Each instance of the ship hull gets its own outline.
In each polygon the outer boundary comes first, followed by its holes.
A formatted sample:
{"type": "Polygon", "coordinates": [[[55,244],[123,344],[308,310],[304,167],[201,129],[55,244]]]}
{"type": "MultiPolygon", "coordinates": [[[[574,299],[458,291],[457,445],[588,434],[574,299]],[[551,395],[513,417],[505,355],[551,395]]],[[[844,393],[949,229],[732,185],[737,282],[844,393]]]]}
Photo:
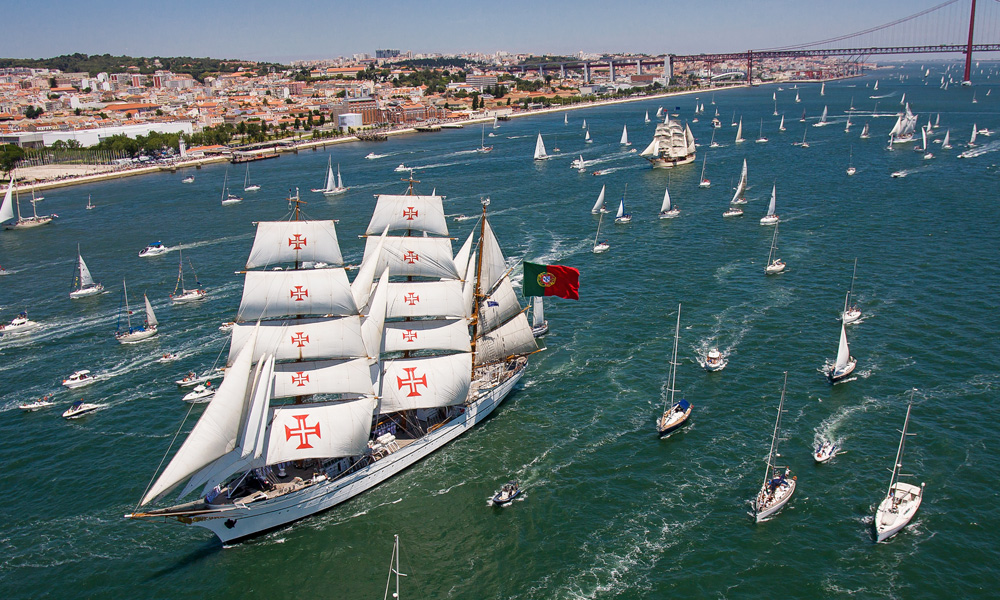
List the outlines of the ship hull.
{"type": "Polygon", "coordinates": [[[525,366],[521,366],[517,372],[495,387],[483,393],[479,399],[467,406],[464,412],[441,427],[395,452],[347,476],[332,480],[325,480],[289,494],[241,506],[229,505],[215,509],[211,507],[204,511],[185,511],[176,515],[162,514],[186,524],[199,526],[210,530],[225,544],[231,544],[289,524],[338,505],[378,485],[420,461],[474,427],[494,411],[510,392],[523,375],[525,366]]]}
{"type": "Polygon", "coordinates": [[[692,163],[694,162],[696,157],[693,153],[692,155],[676,158],[669,158],[661,157],[647,158],[654,168],[671,168],[682,165],[692,163]]]}

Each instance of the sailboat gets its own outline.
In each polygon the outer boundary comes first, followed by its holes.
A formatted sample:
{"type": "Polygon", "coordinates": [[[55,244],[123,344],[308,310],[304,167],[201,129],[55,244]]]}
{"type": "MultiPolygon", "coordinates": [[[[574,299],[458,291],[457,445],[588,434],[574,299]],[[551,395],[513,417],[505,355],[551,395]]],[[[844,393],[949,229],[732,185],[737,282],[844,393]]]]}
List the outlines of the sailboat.
{"type": "Polygon", "coordinates": [[[399,589],[399,576],[408,576],[399,571],[399,538],[398,534],[394,534],[394,542],[393,551],[390,560],[390,566],[386,589],[384,596],[384,600],[388,600],[389,596],[389,589],[395,575],[395,591],[392,595],[393,600],[397,600],[400,598],[399,589]]]}
{"type": "Polygon", "coordinates": [[[629,146],[632,144],[628,140],[627,125],[623,125],[623,132],[621,137],[620,144],[624,146],[629,146]]]}
{"type": "Polygon", "coordinates": [[[786,129],[784,125],[784,113],[783,115],[782,113],[781,118],[779,125],[779,131],[786,131],[786,129]]]}
{"type": "Polygon", "coordinates": [[[717,142],[715,140],[715,129],[713,129],[712,134],[712,136],[710,142],[710,148],[716,148],[722,146],[717,142]]]}
{"type": "Polygon", "coordinates": [[[224,184],[221,197],[221,203],[223,206],[235,204],[241,202],[242,198],[233,195],[229,193],[228,185],[228,168],[225,173],[224,180],[224,184]]]}
{"type": "Polygon", "coordinates": [[[615,223],[627,224],[631,222],[632,217],[631,213],[626,213],[624,203],[625,197],[627,193],[627,184],[626,182],[622,198],[615,218],[615,223]]]}
{"type": "Polygon", "coordinates": [[[655,115],[657,118],[661,118],[663,115],[663,110],[662,105],[660,108],[659,106],[655,114],[655,115]]]}
{"type": "Polygon", "coordinates": [[[602,188],[600,192],[597,200],[592,209],[592,214],[604,213],[608,212],[605,206],[605,197],[606,185],[602,185],[602,188]]]}
{"type": "Polygon", "coordinates": [[[645,113],[644,123],[650,123],[651,121],[647,110],[645,113]]]}
{"type": "Polygon", "coordinates": [[[878,91],[878,80],[876,80],[874,85],[873,87],[873,91],[878,91]]]}
{"type": "Polygon", "coordinates": [[[581,154],[578,159],[575,159],[572,161],[570,166],[580,172],[585,172],[586,168],[586,163],[581,154]]]}
{"type": "Polygon", "coordinates": [[[890,132],[890,145],[896,143],[904,143],[913,141],[915,131],[917,122],[917,116],[912,113],[908,104],[907,104],[903,113],[899,114],[893,128],[890,132]]]}
{"type": "Polygon", "coordinates": [[[969,141],[967,145],[969,147],[974,147],[976,141],[978,130],[976,124],[974,124],[972,129],[972,133],[969,141]]]}
{"type": "Polygon", "coordinates": [[[927,142],[927,128],[921,128],[922,136],[922,142],[923,146],[922,148],[924,152],[923,157],[924,160],[932,159],[934,156],[929,150],[927,142]]]}
{"type": "MultiPolygon", "coordinates": [[[[481,140],[481,146],[477,150],[477,152],[482,153],[487,153],[493,151],[493,146],[488,146],[490,147],[485,146],[485,124],[482,125],[481,140]]],[[[339,164],[338,166],[338,179],[339,177],[339,164]]]]}
{"type": "Polygon", "coordinates": [[[868,139],[870,135],[869,132],[869,124],[870,123],[866,122],[861,133],[860,138],[863,139],[868,139]]]}
{"type": "Polygon", "coordinates": [[[748,171],[746,159],[744,159],[741,172],[740,179],[736,187],[734,195],[730,203],[735,205],[746,204],[745,192],[748,184],[748,171]]]}
{"type": "Polygon", "coordinates": [[[783,261],[775,256],[777,248],[776,244],[776,240],[778,232],[778,226],[776,222],[772,238],[772,241],[767,262],[765,269],[765,274],[768,275],[781,273],[785,269],[786,265],[783,261]]]}
{"type": "Polygon", "coordinates": [[[15,197],[14,189],[15,185],[15,180],[13,174],[11,174],[10,181],[0,206],[0,223],[5,223],[14,218],[14,208],[16,205],[17,219],[14,223],[4,224],[4,228],[8,230],[23,229],[31,228],[51,223],[57,215],[37,215],[36,204],[32,202],[33,215],[29,217],[23,217],[20,210],[19,197],[15,197]]]}
{"type": "Polygon", "coordinates": [[[664,397],[664,411],[657,421],[657,429],[660,439],[675,431],[687,423],[691,413],[692,407],[689,402],[682,398],[679,402],[674,403],[674,395],[676,391],[676,371],[679,364],[677,360],[680,323],[681,306],[679,303],[677,322],[675,329],[675,336],[668,380],[668,387],[669,397],[664,397]]]}
{"type": "Polygon", "coordinates": [[[138,324],[134,326],[131,321],[132,312],[128,303],[127,287],[123,279],[123,292],[124,312],[126,319],[126,326],[122,328],[121,318],[122,314],[120,309],[119,313],[115,336],[116,340],[122,344],[130,344],[139,342],[157,335],[158,331],[158,323],[148,298],[144,293],[145,315],[145,319],[142,325],[138,324]]]}
{"type": "Polygon", "coordinates": [[[334,181],[332,174],[332,169],[328,169],[327,187],[322,192],[325,196],[338,195],[346,192],[350,188],[343,186],[339,163],[336,175],[336,180],[334,181]]]}
{"type": "Polygon", "coordinates": [[[548,332],[548,323],[544,316],[543,296],[536,296],[532,298],[532,333],[535,338],[541,337],[548,332]]]}
{"type": "MultiPolygon", "coordinates": [[[[173,304],[180,304],[203,300],[207,294],[205,290],[198,287],[194,289],[186,289],[184,282],[183,271],[183,263],[182,250],[179,250],[179,261],[178,278],[175,286],[175,290],[170,295],[170,299],[173,304]]],[[[201,286],[196,273],[194,273],[195,277],[196,286],[201,286]]],[[[188,260],[193,273],[194,271],[193,266],[188,260]]]]}
{"type": "Polygon", "coordinates": [[[846,170],[847,176],[852,176],[856,173],[856,169],[853,165],[853,145],[851,145],[849,151],[849,165],[846,170]]]}
{"type": "Polygon", "coordinates": [[[586,119],[583,119],[582,122],[582,129],[586,130],[587,128],[586,119]]]}
{"type": "Polygon", "coordinates": [[[537,134],[536,144],[534,152],[534,160],[545,160],[549,158],[546,152],[544,144],[542,137],[540,133],[537,134]]]}
{"type": "Polygon", "coordinates": [[[515,297],[505,258],[485,212],[490,200],[484,200],[481,223],[453,258],[441,196],[413,195],[412,181],[407,195],[379,195],[366,234],[365,254],[353,283],[348,282],[333,220],[299,220],[299,195],[294,195],[295,220],[260,222],[246,268],[244,291],[231,342],[228,368],[216,395],[177,452],[127,518],[171,520],[210,529],[224,543],[243,539],[323,511],[354,497],[412,466],[474,427],[497,408],[525,373],[528,355],[538,350],[527,318],[515,297]],[[181,497],[200,489],[199,499],[161,509],[139,510],[183,483],[181,497]],[[299,269],[306,259],[339,266],[325,269],[299,269]]]}
{"type": "Polygon", "coordinates": [[[806,122],[806,111],[807,110],[803,109],[803,112],[800,118],[800,122],[806,122]]]}
{"type": "Polygon", "coordinates": [[[779,113],[778,113],[776,105],[776,92],[772,92],[772,99],[774,103],[774,108],[773,115],[777,117],[779,113]]]}
{"type": "Polygon", "coordinates": [[[668,116],[664,117],[664,122],[657,125],[655,129],[653,139],[650,143],[639,155],[651,162],[653,168],[668,168],[693,162],[696,158],[696,146],[694,138],[689,126],[686,123],[683,127],[679,121],[671,121],[668,116]]]}
{"type": "Polygon", "coordinates": [[[676,206],[672,206],[669,194],[669,181],[668,185],[665,189],[664,195],[659,214],[660,219],[676,218],[680,214],[680,210],[676,206]]]}
{"type": "Polygon", "coordinates": [[[796,103],[800,103],[801,101],[801,100],[799,95],[797,91],[795,97],[794,102],[796,103]]]}
{"type": "Polygon", "coordinates": [[[734,111],[731,122],[731,126],[734,127],[738,126],[737,125],[737,122],[735,114],[735,111],[734,111]]]}
{"type": "Polygon", "coordinates": [[[822,83],[821,84],[820,96],[824,96],[825,94],[825,83],[826,82],[822,83]]]}
{"type": "Polygon", "coordinates": [[[790,467],[776,465],[776,459],[780,457],[778,450],[778,445],[780,433],[780,424],[787,383],[787,372],[785,372],[782,392],[777,413],[776,420],[763,483],[761,489],[752,503],[754,518],[759,523],[780,510],[791,499],[796,487],[796,478],[791,476],[790,467]]]}
{"type": "Polygon", "coordinates": [[[585,131],[585,143],[592,143],[593,141],[590,136],[589,129],[585,131]]]}
{"type": "Polygon", "coordinates": [[[862,312],[856,303],[851,306],[851,302],[853,295],[853,289],[856,277],[857,263],[857,257],[854,262],[854,268],[852,274],[851,284],[845,300],[844,309],[842,313],[842,322],[845,324],[850,324],[859,320],[862,316],[862,312]]]}
{"type": "Polygon", "coordinates": [[[599,222],[593,248],[593,253],[601,253],[605,252],[610,249],[610,245],[605,241],[598,242],[600,234],[600,230],[603,219],[604,210],[602,210],[599,218],[599,222]]]}
{"type": "Polygon", "coordinates": [[[809,144],[807,143],[806,138],[807,130],[804,130],[803,136],[803,140],[801,142],[795,143],[792,145],[797,145],[803,148],[809,148],[809,144]]]}
{"type": "Polygon", "coordinates": [[[88,202],[86,206],[85,205],[85,209],[90,210],[96,207],[92,204],[91,200],[91,196],[92,195],[88,194],[88,202]]]}
{"type": "Polygon", "coordinates": [[[102,293],[105,287],[100,283],[95,282],[80,252],[80,247],[78,243],[78,260],[73,284],[74,290],[69,293],[70,298],[75,299],[102,293]]]}
{"type": "Polygon", "coordinates": [[[255,192],[260,190],[261,186],[257,184],[251,184],[249,178],[249,165],[248,163],[245,175],[244,188],[244,192],[255,192]]]}
{"type": "Polygon", "coordinates": [[[827,119],[828,111],[827,105],[826,107],[825,105],[819,122],[813,124],[813,127],[822,127],[828,125],[827,119]]]}
{"type": "Polygon", "coordinates": [[[905,91],[902,95],[900,102],[900,105],[905,105],[905,95],[906,97],[905,91]]]}
{"type": "Polygon", "coordinates": [[[978,102],[976,98],[976,93],[974,92],[972,100],[972,104],[976,104],[978,102]]]}
{"type": "Polygon", "coordinates": [[[762,120],[761,118],[760,125],[760,129],[759,136],[756,140],[756,143],[765,143],[769,140],[767,138],[763,136],[762,129],[762,120]]]}
{"type": "Polygon", "coordinates": [[[849,133],[850,132],[851,122],[850,116],[849,114],[845,127],[845,133],[849,133]]]}
{"type": "Polygon", "coordinates": [[[851,356],[846,335],[846,324],[842,322],[840,339],[837,356],[835,363],[827,372],[827,376],[832,384],[848,376],[855,370],[857,362],[855,358],[851,356]]]}
{"type": "Polygon", "coordinates": [[[775,214],[776,192],[776,184],[774,184],[772,188],[772,195],[765,216],[760,219],[760,225],[768,225],[777,224],[779,221],[779,216],[775,214]]]}
{"type": "MultiPolygon", "coordinates": [[[[568,113],[564,113],[564,124],[568,124],[568,113]]],[[[494,122],[495,124],[496,122],[496,116],[494,122]]]]}
{"type": "Polygon", "coordinates": [[[913,391],[908,405],[896,458],[893,465],[889,488],[885,496],[880,503],[875,513],[874,524],[876,542],[882,542],[890,538],[901,530],[912,520],[921,504],[925,484],[917,485],[899,481],[899,477],[907,476],[900,472],[905,440],[908,434],[908,426],[912,405],[913,391]]]}
{"type": "Polygon", "coordinates": [[[745,141],[743,137],[742,136],[742,119],[740,119],[735,140],[735,143],[741,143],[745,141]]]}
{"type": "Polygon", "coordinates": [[[942,142],[941,148],[946,150],[952,148],[952,145],[950,143],[950,129],[948,129],[942,142]]]}
{"type": "Polygon", "coordinates": [[[705,177],[705,172],[707,161],[707,154],[703,160],[703,167],[700,179],[699,188],[709,188],[711,185],[711,181],[705,177]]]}

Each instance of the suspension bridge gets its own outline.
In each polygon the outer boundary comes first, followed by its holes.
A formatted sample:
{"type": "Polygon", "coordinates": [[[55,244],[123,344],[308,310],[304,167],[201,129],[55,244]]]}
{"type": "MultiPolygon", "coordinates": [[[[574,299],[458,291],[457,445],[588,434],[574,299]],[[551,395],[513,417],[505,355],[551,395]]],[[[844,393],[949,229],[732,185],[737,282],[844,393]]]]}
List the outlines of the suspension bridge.
{"type": "Polygon", "coordinates": [[[696,54],[692,55],[668,54],[656,56],[606,56],[601,59],[559,62],[533,62],[505,67],[509,71],[518,71],[522,74],[536,70],[542,77],[548,72],[559,72],[564,79],[568,72],[580,72],[588,84],[594,71],[607,71],[611,81],[615,81],[616,67],[634,66],[636,73],[642,74],[644,68],[662,68],[667,77],[672,76],[675,63],[699,62],[711,64],[739,62],[746,65],[745,81],[752,84],[754,64],[767,59],[845,57],[848,63],[857,65],[876,55],[933,54],[965,54],[963,85],[971,85],[972,53],[1000,51],[1000,0],[952,0],[948,0],[917,13],[860,31],[813,42],[733,52],[696,54]]]}

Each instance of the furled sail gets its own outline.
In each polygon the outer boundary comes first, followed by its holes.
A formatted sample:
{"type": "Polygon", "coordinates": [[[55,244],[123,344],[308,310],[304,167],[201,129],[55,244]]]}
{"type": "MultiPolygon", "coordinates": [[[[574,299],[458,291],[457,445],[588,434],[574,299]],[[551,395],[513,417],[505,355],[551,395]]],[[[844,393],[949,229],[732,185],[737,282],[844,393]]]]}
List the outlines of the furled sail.
{"type": "Polygon", "coordinates": [[[537,345],[529,323],[524,313],[519,313],[518,315],[494,331],[485,333],[481,338],[477,338],[475,363],[478,365],[501,361],[513,356],[527,354],[537,350],[537,345]]]}

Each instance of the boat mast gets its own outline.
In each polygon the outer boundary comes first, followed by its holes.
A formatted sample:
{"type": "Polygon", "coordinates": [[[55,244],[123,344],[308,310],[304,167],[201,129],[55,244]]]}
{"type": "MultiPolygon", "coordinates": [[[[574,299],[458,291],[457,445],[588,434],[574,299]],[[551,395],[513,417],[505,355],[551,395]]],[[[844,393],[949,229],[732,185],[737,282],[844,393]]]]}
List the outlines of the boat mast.
{"type": "Polygon", "coordinates": [[[785,395],[785,391],[787,383],[787,370],[784,374],[784,381],[776,419],[768,461],[767,468],[763,484],[766,485],[771,477],[772,469],[774,466],[774,460],[777,455],[777,445],[780,426],[780,421],[785,395]]]}
{"type": "MultiPolygon", "coordinates": [[[[901,467],[901,458],[903,454],[905,443],[905,438],[907,435],[908,423],[914,394],[915,390],[911,390],[911,398],[907,408],[907,412],[904,422],[904,426],[901,432],[901,437],[892,472],[889,488],[885,497],[894,497],[893,493],[900,475],[899,470],[901,467]]],[[[893,506],[897,505],[895,499],[893,499],[893,506]]]]}
{"type": "Polygon", "coordinates": [[[126,311],[125,312],[127,320],[127,325],[129,330],[131,330],[131,321],[130,319],[131,311],[129,307],[127,293],[127,288],[125,280],[123,278],[123,293],[126,311]]]}
{"type": "Polygon", "coordinates": [[[601,212],[599,216],[599,225],[597,229],[597,233],[595,236],[595,240],[594,244],[596,248],[598,242],[600,229],[603,218],[603,212],[601,212]]]}
{"type": "Polygon", "coordinates": [[[854,264],[854,268],[852,274],[852,278],[850,288],[848,294],[848,298],[853,297],[853,288],[856,276],[857,258],[855,258],[854,264]]]}
{"type": "MultiPolygon", "coordinates": [[[[482,215],[480,228],[479,253],[477,258],[476,279],[474,295],[473,310],[471,322],[472,332],[471,349],[474,357],[476,353],[476,337],[478,330],[478,320],[480,300],[483,296],[481,288],[481,277],[484,249],[486,218],[486,211],[487,207],[490,203],[490,199],[488,198],[482,200],[482,215]]],[[[473,371],[475,368],[475,360],[473,360],[473,371]]]]}
{"type": "Polygon", "coordinates": [[[675,338],[673,348],[672,357],[670,362],[671,366],[671,370],[669,378],[669,389],[670,395],[669,400],[669,404],[665,403],[664,412],[670,407],[674,405],[674,399],[676,375],[676,370],[678,365],[677,360],[680,321],[681,305],[679,302],[677,321],[675,329],[675,338]]]}
{"type": "Polygon", "coordinates": [[[778,226],[776,222],[775,229],[773,234],[771,247],[769,253],[768,261],[768,265],[772,264],[772,260],[774,252],[776,248],[776,238],[778,230],[778,226]]]}

